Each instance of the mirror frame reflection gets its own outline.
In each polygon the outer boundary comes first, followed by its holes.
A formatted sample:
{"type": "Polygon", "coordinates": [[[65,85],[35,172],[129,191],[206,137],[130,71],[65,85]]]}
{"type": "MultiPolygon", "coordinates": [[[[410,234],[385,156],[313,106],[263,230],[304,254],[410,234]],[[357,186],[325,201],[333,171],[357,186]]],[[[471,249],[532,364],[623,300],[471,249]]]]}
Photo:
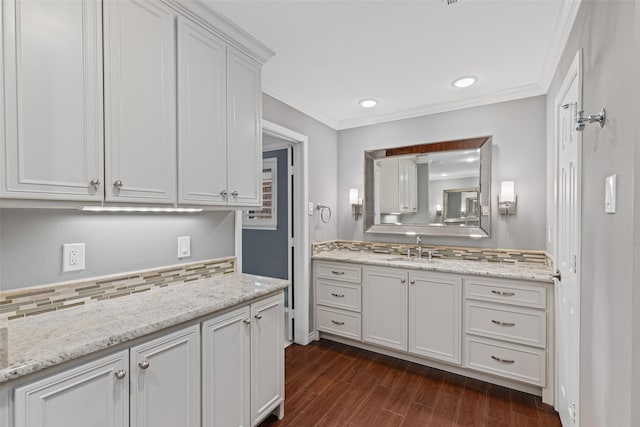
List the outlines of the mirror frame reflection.
{"type": "MultiPolygon", "coordinates": [[[[365,189],[364,212],[364,229],[366,233],[407,234],[415,234],[425,236],[489,237],[491,229],[491,174],[492,136],[479,137],[407,146],[365,151],[365,189]],[[480,149],[480,163],[478,195],[478,207],[479,211],[478,220],[472,225],[460,220],[456,223],[423,224],[375,224],[374,175],[374,165],[376,160],[396,156],[403,156],[424,154],[448,151],[468,150],[471,149],[480,149]]],[[[459,191],[454,188],[448,191],[459,191]]],[[[467,188],[466,190],[475,191],[467,188]]]]}

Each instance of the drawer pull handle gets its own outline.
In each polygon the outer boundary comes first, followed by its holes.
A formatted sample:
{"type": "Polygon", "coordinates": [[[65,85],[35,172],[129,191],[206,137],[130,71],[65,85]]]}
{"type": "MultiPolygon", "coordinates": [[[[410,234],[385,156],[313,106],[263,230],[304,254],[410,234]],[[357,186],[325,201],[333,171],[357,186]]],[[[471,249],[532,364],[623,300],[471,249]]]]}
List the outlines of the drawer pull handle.
{"type": "Polygon", "coordinates": [[[502,363],[508,364],[512,364],[516,362],[513,360],[511,360],[499,358],[495,356],[491,355],[491,357],[492,359],[502,363]]]}
{"type": "Polygon", "coordinates": [[[496,295],[503,296],[505,296],[510,297],[515,295],[515,292],[506,292],[502,291],[492,290],[491,292],[496,295]]]}
{"type": "Polygon", "coordinates": [[[331,273],[335,275],[343,275],[346,273],[343,271],[338,271],[332,270],[331,273]]]}
{"type": "Polygon", "coordinates": [[[515,326],[515,323],[509,322],[504,322],[495,320],[491,320],[491,322],[497,325],[508,327],[512,327],[515,326]]]}
{"type": "Polygon", "coordinates": [[[331,320],[332,323],[338,325],[344,325],[344,322],[340,322],[333,320],[331,320]]]}
{"type": "Polygon", "coordinates": [[[331,295],[338,298],[342,298],[346,295],[343,294],[341,294],[333,293],[332,291],[331,295]]]}

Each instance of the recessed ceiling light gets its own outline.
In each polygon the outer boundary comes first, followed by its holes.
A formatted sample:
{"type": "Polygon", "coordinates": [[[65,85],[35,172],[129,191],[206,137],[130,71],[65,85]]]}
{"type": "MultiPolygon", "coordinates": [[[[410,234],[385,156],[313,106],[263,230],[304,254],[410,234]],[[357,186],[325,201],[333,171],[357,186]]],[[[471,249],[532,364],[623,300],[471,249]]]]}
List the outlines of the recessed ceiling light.
{"type": "Polygon", "coordinates": [[[478,81],[478,78],[474,76],[467,76],[456,79],[452,83],[452,85],[459,88],[464,88],[468,87],[472,85],[478,81]]]}
{"type": "Polygon", "coordinates": [[[371,108],[377,105],[378,103],[378,101],[374,99],[364,99],[359,101],[359,105],[364,108],[371,108]]]}

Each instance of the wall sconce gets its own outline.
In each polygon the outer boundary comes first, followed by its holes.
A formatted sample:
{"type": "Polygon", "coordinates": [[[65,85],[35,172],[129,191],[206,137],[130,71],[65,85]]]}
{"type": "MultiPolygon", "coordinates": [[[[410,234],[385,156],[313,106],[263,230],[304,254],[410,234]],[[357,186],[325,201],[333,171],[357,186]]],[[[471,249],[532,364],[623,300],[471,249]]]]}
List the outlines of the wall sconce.
{"type": "Polygon", "coordinates": [[[440,205],[436,205],[436,216],[441,216],[442,214],[442,206],[440,205]]]}
{"type": "Polygon", "coordinates": [[[517,197],[515,191],[515,185],[514,181],[502,181],[501,186],[501,191],[498,197],[498,203],[499,213],[503,215],[516,215],[517,197]]]}
{"type": "Polygon", "coordinates": [[[357,221],[362,214],[362,198],[358,197],[358,188],[350,188],[349,193],[349,200],[352,207],[352,214],[357,221]]]}

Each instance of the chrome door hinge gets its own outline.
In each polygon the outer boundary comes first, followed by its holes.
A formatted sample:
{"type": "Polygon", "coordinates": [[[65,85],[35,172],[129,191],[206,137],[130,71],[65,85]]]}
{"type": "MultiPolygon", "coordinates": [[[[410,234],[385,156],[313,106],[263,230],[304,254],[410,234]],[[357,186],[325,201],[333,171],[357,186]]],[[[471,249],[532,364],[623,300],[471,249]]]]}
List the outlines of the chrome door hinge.
{"type": "Polygon", "coordinates": [[[576,423],[577,411],[576,404],[574,403],[573,402],[569,408],[569,412],[571,417],[571,419],[574,424],[576,423]]]}

